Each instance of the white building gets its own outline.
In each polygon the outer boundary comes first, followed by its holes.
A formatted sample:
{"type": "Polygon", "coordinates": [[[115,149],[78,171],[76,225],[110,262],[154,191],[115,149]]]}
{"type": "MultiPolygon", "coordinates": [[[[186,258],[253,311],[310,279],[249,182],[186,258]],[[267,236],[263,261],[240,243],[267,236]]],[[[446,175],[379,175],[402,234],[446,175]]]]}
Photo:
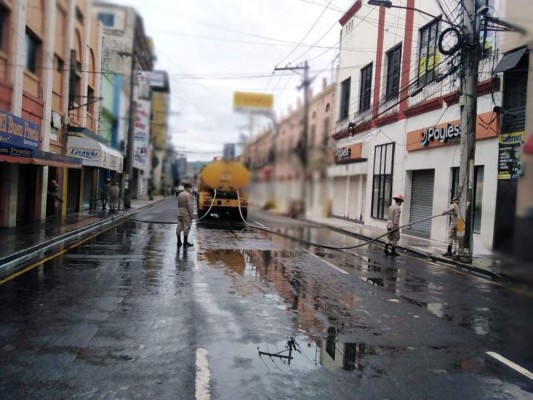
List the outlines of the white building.
{"type": "MultiPolygon", "coordinates": [[[[438,45],[440,33],[451,26],[446,20],[461,26],[462,8],[452,15],[447,9],[441,10],[436,2],[408,0],[394,4],[405,8],[390,8],[370,6],[357,0],[341,19],[340,61],[338,66],[336,132],[336,164],[327,171],[332,181],[333,215],[355,220],[370,226],[385,228],[388,211],[393,195],[401,192],[405,197],[401,225],[441,213],[458,193],[458,175],[460,160],[460,132],[458,128],[460,117],[460,51],[448,56],[440,53],[438,45]],[[412,8],[423,10],[435,19],[412,8]]],[[[490,74],[497,61],[497,42],[493,34],[483,38],[484,56],[480,63],[478,94],[478,113],[475,161],[474,222],[474,252],[478,254],[492,247],[495,222],[495,209],[498,168],[498,119],[492,108],[501,102],[499,81],[490,74]]],[[[444,242],[447,238],[448,218],[442,217],[414,225],[403,232],[444,242]]],[[[443,39],[445,47],[453,41],[452,32],[443,39]]]]}

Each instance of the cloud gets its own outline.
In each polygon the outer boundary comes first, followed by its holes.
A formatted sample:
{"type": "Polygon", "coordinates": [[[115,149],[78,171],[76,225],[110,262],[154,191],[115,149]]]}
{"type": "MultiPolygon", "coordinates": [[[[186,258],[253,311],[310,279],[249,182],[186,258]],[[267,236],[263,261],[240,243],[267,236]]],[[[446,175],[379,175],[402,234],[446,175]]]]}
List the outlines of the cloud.
{"type": "MultiPolygon", "coordinates": [[[[173,135],[173,144],[190,149],[189,160],[209,160],[215,152],[221,153],[223,143],[236,142],[247,125],[247,117],[233,112],[232,99],[234,91],[274,92],[276,113],[285,112],[289,104],[294,106],[300,94],[297,89],[302,78],[294,73],[281,72],[272,75],[273,69],[302,39],[329,2],[324,0],[200,0],[191,2],[180,0],[120,0],[116,3],[134,6],[143,17],[146,33],[153,38],[158,59],[156,68],[168,70],[171,81],[171,110],[180,112],[179,117],[173,118],[169,124],[171,130],[180,132],[173,135]]],[[[299,55],[308,49],[305,45],[314,43],[329,30],[328,34],[320,41],[319,46],[333,46],[339,39],[340,24],[336,23],[343,13],[328,8],[299,48],[284,61],[282,67],[290,62],[294,64],[324,54],[310,62],[312,76],[317,76],[314,82],[315,92],[319,90],[322,76],[326,76],[330,82],[332,63],[337,53],[336,45],[329,51],[323,48],[314,48],[299,59],[299,55]]],[[[335,0],[329,7],[346,10],[353,2],[346,0],[335,0]]],[[[268,123],[268,119],[262,119],[255,124],[257,130],[268,123]]]]}

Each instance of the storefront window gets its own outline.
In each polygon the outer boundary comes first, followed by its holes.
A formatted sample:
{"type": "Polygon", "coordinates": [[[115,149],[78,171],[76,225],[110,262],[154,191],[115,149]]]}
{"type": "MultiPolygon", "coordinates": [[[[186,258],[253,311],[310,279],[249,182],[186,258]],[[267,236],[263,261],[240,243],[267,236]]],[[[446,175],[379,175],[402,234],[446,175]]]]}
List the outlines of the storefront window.
{"type": "Polygon", "coordinates": [[[374,172],[373,181],[372,204],[371,216],[374,218],[385,219],[388,217],[388,209],[392,200],[392,183],[394,156],[394,143],[387,143],[389,144],[380,145],[375,147],[374,158],[374,172]]]}

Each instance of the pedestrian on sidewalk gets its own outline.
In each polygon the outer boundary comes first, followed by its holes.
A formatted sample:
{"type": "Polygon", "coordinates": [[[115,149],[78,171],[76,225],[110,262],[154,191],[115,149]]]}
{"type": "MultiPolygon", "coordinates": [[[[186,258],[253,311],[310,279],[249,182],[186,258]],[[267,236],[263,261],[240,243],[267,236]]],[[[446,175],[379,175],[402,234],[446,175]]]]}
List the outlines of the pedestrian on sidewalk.
{"type": "Polygon", "coordinates": [[[188,242],[188,235],[190,231],[193,217],[193,201],[191,193],[193,187],[188,183],[183,184],[184,190],[179,194],[177,198],[178,206],[178,221],[176,230],[177,238],[177,245],[187,247],[193,246],[194,245],[188,242]],[[181,231],[184,235],[184,239],[182,244],[181,237],[181,231]]]}
{"type": "Polygon", "coordinates": [[[404,201],[404,198],[402,194],[397,194],[399,195],[394,196],[395,203],[389,207],[389,211],[387,223],[387,232],[388,230],[387,238],[388,240],[385,247],[384,252],[386,255],[399,256],[399,255],[396,251],[396,246],[400,238],[400,234],[399,227],[401,211],[401,206],[404,201]],[[391,246],[391,250],[389,253],[389,244],[391,246]]]}
{"type": "Polygon", "coordinates": [[[53,210],[52,214],[55,215],[57,214],[59,207],[59,203],[63,202],[59,195],[59,185],[57,181],[55,180],[51,180],[47,191],[49,198],[50,204],[53,204],[53,210]]]}
{"type": "Polygon", "coordinates": [[[453,256],[452,249],[453,245],[457,243],[457,227],[459,211],[458,202],[459,204],[459,199],[454,197],[451,201],[451,204],[449,208],[443,211],[442,215],[450,215],[450,223],[448,231],[448,243],[447,252],[442,255],[444,256],[453,256]]]}
{"type": "Polygon", "coordinates": [[[102,189],[101,195],[102,209],[102,210],[106,210],[106,206],[109,201],[110,191],[110,178],[106,179],[102,189]]]}
{"type": "Polygon", "coordinates": [[[115,181],[111,187],[110,190],[110,207],[111,211],[115,211],[115,209],[119,210],[119,195],[120,191],[119,182],[115,181]]]}

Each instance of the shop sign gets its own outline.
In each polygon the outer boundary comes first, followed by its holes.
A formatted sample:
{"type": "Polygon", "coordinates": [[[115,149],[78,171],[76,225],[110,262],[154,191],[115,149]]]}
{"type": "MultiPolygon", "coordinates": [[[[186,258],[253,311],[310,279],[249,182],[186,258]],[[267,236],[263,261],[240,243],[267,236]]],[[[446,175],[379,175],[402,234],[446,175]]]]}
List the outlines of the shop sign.
{"type": "MultiPolygon", "coordinates": [[[[455,120],[444,123],[428,128],[423,128],[407,132],[406,150],[411,151],[423,150],[450,145],[455,145],[460,142],[461,136],[460,120],[455,120]]],[[[498,119],[494,118],[493,111],[478,114],[476,125],[476,140],[480,140],[497,138],[500,130],[498,119]]]]}
{"type": "Polygon", "coordinates": [[[521,160],[520,155],[521,153],[520,148],[524,141],[524,131],[516,132],[499,135],[498,176],[498,180],[515,180],[519,178],[521,169],[521,160]]]}
{"type": "Polygon", "coordinates": [[[460,140],[461,131],[459,125],[446,124],[445,126],[441,127],[435,127],[424,129],[422,132],[422,138],[421,142],[420,142],[422,146],[428,146],[430,142],[435,141],[439,141],[442,143],[456,142],[456,141],[460,140]]]}
{"type": "Polygon", "coordinates": [[[336,161],[340,161],[349,160],[351,157],[351,148],[344,148],[344,147],[336,150],[336,161]]]}
{"type": "Polygon", "coordinates": [[[71,164],[81,165],[82,164],[82,160],[81,159],[54,153],[36,150],[35,152],[34,150],[34,157],[39,159],[59,162],[71,164]]]}
{"type": "Polygon", "coordinates": [[[95,149],[90,149],[73,147],[69,147],[68,151],[71,156],[93,161],[94,160],[99,160],[101,156],[100,151],[99,151],[95,149]]]}
{"type": "Polygon", "coordinates": [[[0,111],[0,143],[23,147],[30,147],[35,149],[39,147],[40,131],[39,125],[8,113],[0,111]]]}
{"type": "Polygon", "coordinates": [[[2,144],[0,142],[0,155],[5,156],[11,156],[29,158],[33,157],[33,149],[29,148],[22,147],[2,144]]]}

